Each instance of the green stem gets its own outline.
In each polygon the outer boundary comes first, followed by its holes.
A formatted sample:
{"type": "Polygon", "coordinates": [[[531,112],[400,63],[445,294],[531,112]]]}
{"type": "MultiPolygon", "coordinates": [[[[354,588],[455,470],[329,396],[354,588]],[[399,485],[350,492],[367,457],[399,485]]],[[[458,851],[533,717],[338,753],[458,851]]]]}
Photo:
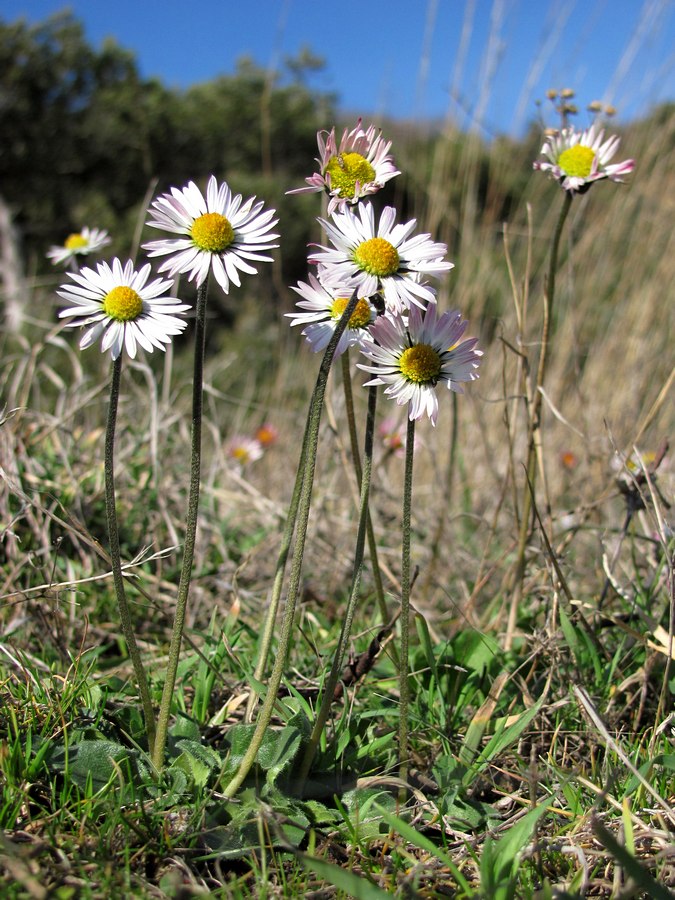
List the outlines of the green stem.
{"type": "Polygon", "coordinates": [[[152,756],[155,743],[155,717],[146,673],[136,641],[132,620],[126,596],[121,561],[118,524],[116,510],[114,471],[114,444],[122,365],[122,353],[113,363],[110,397],[105,442],[105,486],[106,510],[114,586],[119,610],[122,630],[133,666],[141,699],[148,741],[149,752],[152,756]]]}
{"type": "MultiPolygon", "coordinates": [[[[399,776],[402,782],[407,782],[408,772],[408,715],[410,691],[409,686],[409,637],[411,566],[410,551],[410,538],[415,427],[415,419],[409,419],[407,429],[402,522],[402,560],[401,583],[401,614],[400,618],[401,640],[399,671],[400,693],[399,716],[399,776]]],[[[406,800],[406,791],[402,789],[401,802],[406,800]]]]}
{"type": "Polygon", "coordinates": [[[528,449],[517,555],[514,579],[514,591],[512,599],[507,630],[507,649],[509,648],[516,623],[518,607],[522,593],[525,570],[525,557],[530,528],[530,521],[535,492],[537,451],[541,446],[541,421],[542,389],[544,382],[550,344],[550,332],[555,292],[555,282],[558,264],[558,254],[561,236],[566,219],[570,210],[574,193],[566,190],[564,200],[554,234],[551,249],[548,274],[545,284],[542,332],[538,367],[535,388],[531,397],[528,433],[528,449]]]}
{"type": "Polygon", "coordinates": [[[372,468],[373,440],[377,395],[377,386],[371,386],[369,390],[364,449],[364,463],[360,480],[359,522],[355,550],[351,589],[339,639],[328,678],[324,686],[322,701],[298,773],[299,785],[304,784],[311,766],[333,702],[335,689],[342,671],[358,598],[362,571],[368,518],[368,505],[372,468]]]}
{"type": "Polygon", "coordinates": [[[358,302],[358,295],[355,291],[343,313],[324,353],[310,405],[308,437],[299,503],[296,539],[290,573],[288,590],[275,662],[268,682],[266,694],[259,713],[250,743],[237,772],[225,788],[224,793],[226,797],[234,796],[243,783],[254,763],[272,715],[282,677],[291,640],[296,605],[299,592],[304,552],[311,502],[311,498],[318,445],[319,430],[327,381],[337,344],[358,302]]]}
{"type": "MultiPolygon", "coordinates": [[[[260,642],[254,674],[255,682],[259,683],[263,678],[266,668],[283,586],[284,574],[297,517],[306,458],[310,419],[309,415],[308,417],[303,438],[301,453],[294,486],[277,561],[270,601],[260,642]]],[[[259,694],[254,683],[251,688],[245,714],[245,721],[250,722],[259,694]]]]}
{"type": "Polygon", "coordinates": [[[186,610],[192,573],[198,515],[201,469],[201,444],[206,304],[209,277],[198,287],[196,307],[191,439],[191,465],[184,551],[179,583],[175,613],[165,679],[159,713],[153,761],[158,770],[163,766],[170,714],[182,641],[186,610]]]}
{"type": "MultiPolygon", "coordinates": [[[[357,482],[362,484],[362,474],[354,407],[350,367],[349,349],[347,348],[341,357],[342,367],[342,377],[345,401],[353,464],[357,482]]],[[[373,570],[373,575],[376,598],[380,615],[385,624],[389,618],[387,610],[375,536],[369,508],[367,508],[366,529],[369,553],[373,570]]]]}

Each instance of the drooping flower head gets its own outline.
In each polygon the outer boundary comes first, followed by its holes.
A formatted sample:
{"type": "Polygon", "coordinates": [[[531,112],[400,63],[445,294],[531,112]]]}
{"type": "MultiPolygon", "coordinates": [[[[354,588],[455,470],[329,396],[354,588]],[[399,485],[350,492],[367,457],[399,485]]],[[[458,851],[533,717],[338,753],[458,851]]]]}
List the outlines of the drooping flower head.
{"type": "Polygon", "coordinates": [[[533,163],[534,170],[547,171],[560,182],[563,189],[574,192],[584,192],[595,181],[607,178],[613,181],[622,181],[622,176],[631,172],[636,164],[632,158],[616,164],[609,164],[618,149],[620,141],[619,137],[613,136],[603,142],[604,131],[595,123],[582,132],[569,128],[548,136],[541,150],[548,160],[538,160],[533,163]]]}
{"type": "Polygon", "coordinates": [[[371,328],[373,342],[361,346],[361,352],[370,360],[371,364],[358,363],[358,367],[377,376],[365,385],[387,385],[384,394],[395,399],[398,405],[408,404],[408,416],[410,420],[418,419],[426,413],[435,426],[438,412],[437,385],[444,382],[449,390],[462,392],[461,383],[475,380],[482,352],[475,349],[477,338],[462,339],[466,326],[457,311],[447,311],[437,318],[437,308],[434,303],[423,313],[416,307],[410,307],[409,318],[398,314],[387,314],[378,318],[371,328]]]}
{"type": "Polygon", "coordinates": [[[54,265],[65,263],[78,256],[84,256],[96,252],[111,242],[107,231],[95,228],[91,229],[85,226],[81,232],[69,235],[62,246],[51,246],[46,255],[54,265]]]}
{"type": "Polygon", "coordinates": [[[364,197],[375,193],[383,187],[386,182],[400,173],[397,169],[389,152],[392,142],[386,142],[372,124],[364,132],[361,118],[354,128],[349,132],[346,128],[338,147],[334,127],[330,133],[319,131],[317,137],[319,156],[316,161],[320,171],[305,179],[308,186],[286,192],[292,194],[326,191],[329,195],[328,214],[348,204],[354,204],[364,197]]]}
{"type": "Polygon", "coordinates": [[[178,316],[191,307],[166,294],[174,282],[157,279],[146,285],[152,267],[148,263],[136,272],[130,260],[123,267],[119,259],[114,259],[111,267],[105,262],[98,263],[96,269],[82,268],[78,274],[66,273],[76,284],[63,284],[56,294],[75,305],[59,311],[59,318],[72,317],[72,321],[67,323],[69,327],[90,326],[80,341],[80,348],[87,348],[101,338],[101,352],[111,350],[112,360],[118,359],[124,347],[131,358],[135,357],[138,344],[150,353],[155,348],[164,350],[174,336],[182,332],[186,326],[186,321],[178,316]]]}
{"type": "Polygon", "coordinates": [[[371,297],[380,292],[383,296],[386,308],[392,312],[403,312],[413,304],[423,308],[428,303],[435,302],[435,290],[422,280],[427,275],[439,276],[454,266],[443,258],[447,250],[446,244],[433,242],[428,233],[411,237],[416,224],[414,219],[405,224],[395,224],[396,212],[394,207],[385,207],[376,228],[374,211],[371,202],[365,202],[358,207],[356,213],[349,209],[333,214],[332,221],[319,220],[334,248],[319,246],[319,252],[310,253],[309,262],[324,265],[331,279],[350,279],[360,296],[371,297]]]}
{"type": "Polygon", "coordinates": [[[225,293],[229,292],[230,282],[240,287],[239,271],[255,275],[258,270],[250,262],[272,262],[272,257],[261,253],[279,246],[272,242],[279,236],[270,232],[277,223],[274,210],[263,211],[264,203],[252,197],[242,203],[242,195],[233,195],[226,182],[219,186],[215,176],[210,176],[207,186],[206,199],[193,181],[181,190],[175,188],[155,200],[151,206],[152,219],[147,222],[149,226],[165,230],[185,237],[152,241],[143,245],[150,257],[172,255],[158,267],[160,272],[168,272],[173,277],[179,273],[188,273],[188,280],[195,279],[198,286],[204,282],[210,269],[225,293]]]}
{"type": "MultiPolygon", "coordinates": [[[[332,283],[323,281],[309,273],[309,284],[299,281],[297,287],[291,288],[303,298],[296,305],[306,311],[284,314],[291,319],[291,326],[302,324],[306,326],[302,332],[314,352],[319,352],[326,348],[349,301],[354,289],[352,285],[338,282],[332,283]]],[[[349,321],[338,342],[335,352],[335,357],[339,356],[348,348],[369,339],[369,328],[377,315],[374,305],[366,298],[362,297],[358,301],[349,321]]]]}

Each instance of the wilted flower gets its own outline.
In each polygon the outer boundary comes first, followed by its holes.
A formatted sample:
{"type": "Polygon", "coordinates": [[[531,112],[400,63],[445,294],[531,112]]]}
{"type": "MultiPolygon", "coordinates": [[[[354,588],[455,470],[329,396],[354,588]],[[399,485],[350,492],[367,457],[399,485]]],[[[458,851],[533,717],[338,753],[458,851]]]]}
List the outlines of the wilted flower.
{"type": "Polygon", "coordinates": [[[386,142],[372,124],[364,132],[361,118],[350,132],[346,128],[338,148],[334,128],[329,133],[319,130],[317,137],[319,156],[316,161],[320,171],[305,179],[308,186],[286,192],[294,194],[323,191],[329,194],[328,214],[348,203],[355,204],[363,197],[374,193],[381,189],[387,181],[399,174],[389,153],[391,142],[386,142]]]}
{"type": "Polygon", "coordinates": [[[249,262],[272,261],[271,257],[260,252],[276,248],[278,244],[270,243],[279,236],[269,232],[278,222],[274,218],[275,210],[262,211],[264,204],[253,197],[243,202],[241,194],[233,195],[228,185],[224,183],[219,186],[215,177],[211,176],[208,181],[206,199],[193,181],[181,190],[172,187],[171,193],[162,195],[151,204],[151,214],[155,216],[146,224],[186,237],[153,241],[142,245],[150,257],[173,255],[159,266],[159,272],[169,272],[172,277],[179,273],[188,273],[188,280],[196,279],[198,287],[205,281],[210,268],[224,292],[229,293],[230,281],[240,287],[239,271],[254,275],[258,271],[249,262]]]}
{"type": "Polygon", "coordinates": [[[80,348],[84,349],[97,341],[100,336],[102,353],[110,349],[113,360],[117,359],[125,346],[129,356],[135,358],[138,343],[150,353],[155,348],[163,350],[173,336],[181,333],[186,326],[186,321],[175,314],[183,314],[191,307],[166,294],[174,282],[157,279],[145,285],[152,268],[148,263],[136,272],[130,260],[123,267],[119,259],[113,259],[112,268],[105,262],[98,263],[96,269],[82,268],[78,274],[66,273],[76,284],[63,284],[56,294],[75,305],[59,312],[59,318],[74,317],[69,326],[90,326],[80,341],[80,348]]]}
{"type": "Polygon", "coordinates": [[[81,232],[69,235],[62,246],[51,246],[46,255],[54,265],[61,264],[69,261],[77,256],[83,256],[93,253],[110,244],[111,240],[107,231],[95,228],[91,229],[85,226],[81,232]]]}
{"type": "Polygon", "coordinates": [[[618,149],[620,140],[616,135],[603,142],[604,132],[595,123],[583,132],[570,128],[549,136],[540,151],[548,157],[548,161],[536,160],[533,165],[534,170],[548,171],[557,179],[565,190],[581,192],[587,189],[589,185],[595,181],[606,178],[616,181],[622,181],[622,176],[631,172],[635,164],[634,160],[630,159],[617,164],[608,164],[618,149]]]}
{"type": "MultiPolygon", "coordinates": [[[[306,326],[302,332],[314,352],[318,352],[326,348],[347,305],[353,292],[353,287],[339,284],[327,285],[310,272],[309,283],[299,282],[297,287],[292,287],[303,299],[296,304],[306,312],[284,314],[292,319],[291,326],[302,324],[306,326]]],[[[336,357],[340,355],[348,348],[369,339],[368,329],[376,317],[375,306],[366,298],[360,298],[338,342],[335,352],[336,357]]]]}
{"type": "Polygon", "coordinates": [[[308,261],[326,266],[331,279],[349,279],[361,297],[372,297],[379,292],[383,295],[386,308],[392,312],[402,312],[412,305],[423,306],[435,301],[435,291],[420,279],[427,275],[439,276],[454,266],[443,258],[447,250],[446,244],[433,242],[428,233],[410,237],[417,223],[414,219],[405,224],[395,224],[396,210],[392,207],[385,207],[376,228],[372,203],[366,202],[358,207],[356,213],[349,209],[333,214],[332,222],[319,219],[334,248],[319,246],[320,252],[311,253],[308,261]]]}
{"type": "Polygon", "coordinates": [[[460,383],[475,380],[482,353],[475,349],[477,338],[461,340],[466,327],[458,311],[447,311],[437,318],[436,305],[430,305],[424,314],[416,307],[411,307],[407,322],[400,314],[387,314],[378,318],[370,330],[374,341],[361,347],[361,352],[373,362],[369,365],[358,363],[359,368],[377,375],[365,385],[386,384],[385,394],[395,399],[399,405],[408,404],[408,416],[410,420],[419,418],[426,413],[435,426],[438,411],[437,386],[442,381],[450,389],[462,393],[460,383]]]}

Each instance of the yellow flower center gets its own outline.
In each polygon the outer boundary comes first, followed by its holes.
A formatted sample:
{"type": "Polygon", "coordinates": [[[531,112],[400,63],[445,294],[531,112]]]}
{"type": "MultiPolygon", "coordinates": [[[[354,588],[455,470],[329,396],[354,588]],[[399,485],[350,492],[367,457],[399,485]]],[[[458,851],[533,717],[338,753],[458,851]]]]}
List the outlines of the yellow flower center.
{"type": "Polygon", "coordinates": [[[577,145],[563,151],[558,158],[558,165],[568,176],[585,178],[589,176],[591,172],[596,153],[589,147],[577,145]]]}
{"type": "Polygon", "coordinates": [[[248,448],[241,446],[236,446],[232,448],[231,453],[232,457],[236,460],[243,463],[250,461],[250,454],[248,448]]]}
{"type": "Polygon", "coordinates": [[[143,310],[143,303],[142,299],[138,293],[132,289],[126,286],[117,286],[110,291],[105,297],[103,303],[103,309],[107,316],[118,321],[129,321],[137,318],[143,310]]]}
{"type": "MultiPolygon", "coordinates": [[[[351,329],[365,328],[370,324],[371,318],[371,307],[366,299],[360,298],[357,303],[354,311],[350,317],[348,327],[351,329]]],[[[336,298],[332,304],[330,310],[332,319],[339,320],[349,303],[349,299],[345,298],[336,298]]]]}
{"type": "Polygon", "coordinates": [[[64,247],[69,250],[76,250],[88,245],[88,240],[81,234],[77,233],[69,235],[65,241],[64,247]]]}
{"type": "Polygon", "coordinates": [[[427,344],[418,344],[403,351],[399,359],[399,366],[401,373],[408,381],[424,384],[436,381],[441,372],[441,356],[433,347],[427,344]]]}
{"type": "Polygon", "coordinates": [[[395,247],[388,241],[379,237],[374,237],[360,244],[353,253],[353,259],[361,270],[378,277],[385,277],[393,275],[399,268],[399,256],[395,247]]]}
{"type": "Polygon", "coordinates": [[[375,171],[371,164],[360,153],[352,152],[331,157],[323,173],[330,175],[331,190],[337,190],[339,197],[354,199],[357,181],[361,186],[374,180],[375,176],[375,171]]]}
{"type": "Polygon", "coordinates": [[[199,217],[193,222],[190,232],[193,241],[199,249],[211,253],[222,253],[231,245],[235,238],[234,229],[226,217],[218,213],[208,213],[199,217]]]}

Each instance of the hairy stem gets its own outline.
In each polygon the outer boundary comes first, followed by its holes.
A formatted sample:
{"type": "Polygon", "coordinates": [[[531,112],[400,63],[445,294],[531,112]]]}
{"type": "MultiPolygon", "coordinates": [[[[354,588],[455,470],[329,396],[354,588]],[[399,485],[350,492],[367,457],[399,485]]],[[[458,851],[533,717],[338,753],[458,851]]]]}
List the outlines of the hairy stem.
{"type": "MultiPolygon", "coordinates": [[[[408,771],[408,737],[409,679],[409,630],[411,573],[410,540],[413,470],[415,431],[415,420],[409,418],[407,428],[402,523],[401,613],[400,619],[401,637],[399,672],[400,695],[399,716],[399,777],[403,782],[407,781],[408,771]]],[[[405,790],[402,790],[401,801],[405,800],[405,790]]]]}
{"type": "Polygon", "coordinates": [[[119,535],[116,507],[114,471],[114,445],[122,366],[122,353],[113,363],[110,397],[105,442],[105,486],[106,510],[114,586],[119,610],[122,630],[133,666],[139,690],[145,723],[149,753],[153,754],[156,740],[154,712],[146,673],[136,641],[132,620],[126,595],[121,563],[119,535]]]}
{"type": "Polygon", "coordinates": [[[518,609],[522,595],[525,572],[525,558],[530,529],[530,520],[535,494],[537,454],[541,447],[541,422],[542,388],[544,384],[550,344],[550,332],[555,292],[555,280],[557,271],[559,246],[563,228],[571,206],[574,194],[567,190],[553,237],[550,256],[548,273],[545,284],[542,332],[538,367],[535,388],[532,394],[528,430],[528,447],[526,467],[526,478],[524,486],[517,555],[513,582],[514,588],[510,607],[507,628],[506,649],[511,647],[517,619],[518,609]]]}
{"type": "Polygon", "coordinates": [[[163,691],[160,706],[153,761],[157,769],[162,769],[172,702],[181,647],[191,579],[198,517],[201,469],[201,447],[206,303],[208,287],[208,278],[198,287],[196,308],[191,437],[191,454],[190,477],[184,548],[171,641],[163,691]]]}
{"type": "MultiPolygon", "coordinates": [[[[342,355],[342,378],[352,457],[357,483],[362,484],[362,471],[355,417],[350,367],[349,348],[342,355]]],[[[373,570],[373,576],[376,598],[380,615],[384,624],[389,618],[387,610],[375,536],[369,508],[366,508],[366,529],[369,554],[373,570]]]]}
{"type": "Polygon", "coordinates": [[[359,514],[359,522],[355,550],[351,588],[338,643],[328,678],[324,686],[322,701],[298,773],[300,785],[304,784],[308,774],[332,705],[334,694],[343,666],[359,594],[361,576],[363,567],[365,540],[367,528],[369,494],[372,468],[373,438],[377,397],[377,386],[370,386],[369,391],[367,416],[364,447],[364,463],[361,475],[359,514]]]}
{"type": "Polygon", "coordinates": [[[337,344],[358,302],[358,295],[355,290],[338,323],[324,354],[310,404],[309,429],[299,502],[296,538],[291,566],[287,596],[275,661],[267,686],[266,694],[260,709],[251,741],[237,772],[225,788],[224,793],[226,797],[234,796],[243,783],[253,765],[272,716],[285,666],[292,635],[296,604],[299,593],[305,544],[307,532],[318,444],[319,430],[327,381],[337,344]]]}

